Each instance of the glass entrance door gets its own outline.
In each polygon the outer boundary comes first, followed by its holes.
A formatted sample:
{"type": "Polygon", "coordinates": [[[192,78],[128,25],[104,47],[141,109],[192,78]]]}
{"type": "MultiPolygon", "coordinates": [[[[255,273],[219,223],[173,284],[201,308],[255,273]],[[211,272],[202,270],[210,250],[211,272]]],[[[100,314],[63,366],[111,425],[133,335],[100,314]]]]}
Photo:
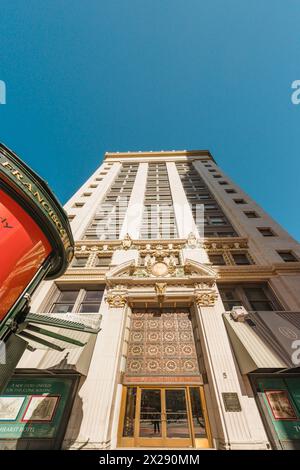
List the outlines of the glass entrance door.
{"type": "Polygon", "coordinates": [[[142,447],[191,447],[206,448],[210,446],[210,436],[203,391],[202,387],[124,387],[123,404],[120,423],[120,429],[119,446],[142,447]]]}

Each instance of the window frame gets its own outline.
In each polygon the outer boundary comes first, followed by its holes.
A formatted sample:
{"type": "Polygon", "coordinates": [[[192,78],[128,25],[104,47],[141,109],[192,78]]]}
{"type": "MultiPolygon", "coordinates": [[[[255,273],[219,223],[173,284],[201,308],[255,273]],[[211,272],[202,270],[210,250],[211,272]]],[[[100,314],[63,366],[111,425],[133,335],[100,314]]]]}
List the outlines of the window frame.
{"type": "MultiPolygon", "coordinates": [[[[105,286],[104,284],[100,290],[98,286],[87,286],[83,287],[75,286],[74,289],[62,289],[63,286],[56,286],[57,290],[56,292],[49,301],[48,306],[45,313],[56,314],[65,314],[69,313],[81,315],[89,314],[90,315],[99,315],[102,302],[104,298],[105,286]],[[80,308],[84,301],[85,296],[88,291],[100,291],[103,293],[101,299],[98,310],[97,312],[80,312],[80,308]],[[70,312],[61,312],[63,313],[53,311],[55,305],[60,304],[67,304],[67,302],[59,302],[59,298],[63,292],[67,292],[69,291],[76,291],[77,295],[72,308],[70,312]]],[[[96,303],[95,301],[90,303],[96,303]]]]}
{"type": "MultiPolygon", "coordinates": [[[[229,301],[223,301],[221,294],[221,289],[230,289],[234,291],[237,295],[236,299],[242,303],[238,304],[244,306],[247,311],[260,311],[256,309],[253,309],[244,289],[251,288],[262,289],[267,301],[273,306],[272,310],[266,310],[269,311],[283,311],[284,309],[280,303],[271,286],[267,283],[247,283],[243,284],[223,284],[217,285],[220,291],[220,295],[225,309],[225,311],[231,311],[226,309],[224,302],[231,302],[229,301]]],[[[236,300],[234,299],[232,302],[236,300]]]]}

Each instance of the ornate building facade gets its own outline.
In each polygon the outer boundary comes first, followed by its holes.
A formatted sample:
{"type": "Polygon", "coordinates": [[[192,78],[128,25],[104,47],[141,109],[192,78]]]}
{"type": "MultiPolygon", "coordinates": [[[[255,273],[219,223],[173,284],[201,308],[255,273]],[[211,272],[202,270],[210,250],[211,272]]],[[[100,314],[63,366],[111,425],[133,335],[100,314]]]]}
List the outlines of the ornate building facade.
{"type": "Polygon", "coordinates": [[[116,449],[125,447],[247,449],[296,448],[300,446],[300,383],[297,359],[297,341],[300,336],[300,246],[219,168],[209,151],[191,151],[106,153],[103,163],[65,205],[76,244],[75,257],[67,272],[58,280],[44,282],[33,299],[31,308],[32,312],[76,318],[78,314],[90,321],[101,319],[101,329],[96,336],[74,331],[74,346],[64,345],[62,340],[42,346],[30,338],[29,350],[25,353],[5,394],[20,399],[14,406],[19,428],[14,430],[9,416],[0,413],[0,447],[12,448],[116,449]]]}

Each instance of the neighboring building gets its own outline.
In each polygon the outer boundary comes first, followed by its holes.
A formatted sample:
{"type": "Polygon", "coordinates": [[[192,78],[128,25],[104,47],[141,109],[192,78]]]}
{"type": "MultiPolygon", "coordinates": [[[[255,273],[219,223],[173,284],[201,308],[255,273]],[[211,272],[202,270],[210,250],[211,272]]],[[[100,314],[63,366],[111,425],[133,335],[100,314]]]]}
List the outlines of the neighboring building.
{"type": "Polygon", "coordinates": [[[25,353],[6,394],[16,398],[9,413],[0,412],[0,446],[7,448],[113,449],[119,447],[187,447],[229,449],[300,448],[300,378],[298,366],[300,341],[300,245],[222,172],[208,151],[192,151],[106,153],[102,164],[65,206],[70,219],[76,246],[75,258],[65,275],[58,280],[44,282],[32,302],[32,312],[41,313],[80,314],[90,320],[102,316],[101,330],[96,337],[74,332],[74,348],[61,349],[57,341],[54,349],[39,346],[25,353]],[[12,427],[12,418],[23,425],[21,435],[12,427]],[[24,399],[29,396],[31,400],[24,411],[24,399]]]}

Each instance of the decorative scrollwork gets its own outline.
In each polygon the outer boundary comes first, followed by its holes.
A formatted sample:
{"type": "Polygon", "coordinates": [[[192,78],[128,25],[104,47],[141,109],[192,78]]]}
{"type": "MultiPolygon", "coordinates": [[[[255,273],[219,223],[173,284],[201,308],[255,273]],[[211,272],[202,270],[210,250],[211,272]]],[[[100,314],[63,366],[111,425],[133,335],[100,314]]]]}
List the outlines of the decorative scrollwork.
{"type": "Polygon", "coordinates": [[[107,303],[108,303],[110,308],[122,308],[126,305],[127,301],[126,295],[123,293],[112,292],[108,292],[108,293],[105,299],[107,303]]]}
{"type": "Polygon", "coordinates": [[[209,307],[210,307],[214,306],[216,299],[217,301],[218,295],[215,291],[210,291],[212,292],[197,292],[195,296],[195,301],[198,306],[209,307]]]}

